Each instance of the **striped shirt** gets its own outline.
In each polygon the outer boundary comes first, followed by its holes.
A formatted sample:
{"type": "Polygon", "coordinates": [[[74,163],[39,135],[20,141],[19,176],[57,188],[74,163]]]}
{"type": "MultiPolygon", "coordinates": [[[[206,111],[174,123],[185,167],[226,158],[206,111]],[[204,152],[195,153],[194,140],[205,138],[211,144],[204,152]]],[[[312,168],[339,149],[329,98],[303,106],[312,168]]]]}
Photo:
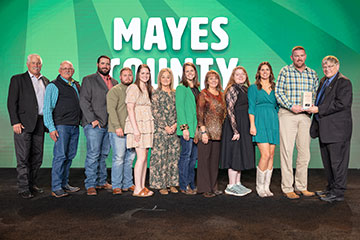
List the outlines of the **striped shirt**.
{"type": "Polygon", "coordinates": [[[290,110],[295,105],[301,105],[301,96],[302,92],[312,92],[313,102],[314,103],[316,96],[316,92],[319,84],[319,80],[316,72],[308,67],[307,67],[301,72],[297,70],[293,64],[285,66],[281,69],[278,78],[275,89],[275,95],[277,100],[281,107],[290,110]]]}
{"type": "MultiPolygon", "coordinates": [[[[44,125],[49,129],[49,133],[56,130],[53,119],[52,113],[55,108],[58,98],[59,95],[59,91],[55,84],[48,84],[45,91],[44,105],[43,112],[44,116],[43,117],[44,125]]],[[[69,81],[60,76],[62,80],[63,80],[74,88],[79,98],[79,94],[76,85],[73,81],[69,82],[69,81]]]]}

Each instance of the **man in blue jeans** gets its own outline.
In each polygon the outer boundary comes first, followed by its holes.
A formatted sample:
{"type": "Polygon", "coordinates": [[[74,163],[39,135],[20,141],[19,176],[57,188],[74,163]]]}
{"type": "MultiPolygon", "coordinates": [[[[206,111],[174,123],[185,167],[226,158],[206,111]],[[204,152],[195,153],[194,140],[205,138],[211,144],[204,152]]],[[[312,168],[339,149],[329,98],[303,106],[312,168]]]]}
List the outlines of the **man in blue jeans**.
{"type": "Polygon", "coordinates": [[[92,196],[98,195],[96,189],[112,189],[112,186],[107,181],[106,159],[110,150],[110,144],[107,126],[108,122],[108,115],[106,105],[106,95],[109,90],[118,83],[118,82],[109,75],[110,71],[110,57],[102,55],[98,58],[97,63],[98,71],[83,78],[80,96],[80,105],[83,115],[82,120],[82,124],[87,141],[87,153],[85,163],[85,173],[86,177],[85,182],[85,186],[87,190],[87,195],[92,196]]]}
{"type": "Polygon", "coordinates": [[[79,135],[79,127],[81,116],[81,112],[79,102],[79,90],[80,86],[78,82],[72,79],[74,73],[74,69],[72,63],[68,61],[65,61],[60,64],[59,74],[57,78],[49,84],[45,91],[44,106],[43,110],[44,116],[44,124],[49,130],[51,138],[54,142],[52,169],[52,191],[51,195],[57,198],[63,197],[68,195],[68,192],[76,192],[80,190],[80,188],[70,186],[68,182],[69,175],[69,171],[72,161],[76,154],[77,150],[79,135]]]}
{"type": "Polygon", "coordinates": [[[125,67],[120,72],[120,79],[121,83],[112,88],[107,95],[107,110],[109,115],[108,124],[108,128],[111,147],[113,151],[112,164],[112,174],[111,172],[113,194],[116,195],[129,190],[133,191],[135,187],[133,183],[132,168],[133,161],[135,157],[135,149],[126,149],[126,136],[124,133],[125,121],[128,115],[127,108],[125,102],[127,88],[133,81],[132,69],[125,67]]]}

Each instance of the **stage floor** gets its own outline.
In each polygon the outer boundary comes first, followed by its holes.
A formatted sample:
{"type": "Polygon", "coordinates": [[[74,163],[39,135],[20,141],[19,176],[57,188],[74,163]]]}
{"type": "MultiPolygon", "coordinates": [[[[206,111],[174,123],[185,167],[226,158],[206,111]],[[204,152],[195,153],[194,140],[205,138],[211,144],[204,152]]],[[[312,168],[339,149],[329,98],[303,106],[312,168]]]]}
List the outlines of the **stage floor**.
{"type": "MultiPolygon", "coordinates": [[[[41,169],[39,175],[39,186],[44,188],[45,192],[30,200],[20,198],[17,194],[16,169],[0,169],[0,239],[67,239],[170,239],[303,239],[360,239],[360,170],[349,170],[348,189],[345,196],[345,201],[331,204],[321,201],[316,198],[302,198],[298,200],[288,200],[282,196],[280,188],[280,170],[274,170],[271,188],[275,195],[271,198],[259,198],[255,192],[255,170],[243,172],[242,183],[254,191],[246,197],[238,197],[223,195],[208,199],[201,195],[189,196],[180,193],[163,196],[156,191],[154,196],[150,198],[136,198],[127,193],[115,196],[105,190],[98,191],[98,196],[87,196],[84,189],[84,169],[71,169],[70,180],[71,185],[81,187],[81,191],[64,198],[56,199],[50,196],[50,177],[51,169],[41,169]]],[[[326,184],[323,170],[309,170],[309,190],[321,190],[326,184]]],[[[219,171],[219,188],[223,190],[227,183],[227,176],[226,171],[219,171]]]]}

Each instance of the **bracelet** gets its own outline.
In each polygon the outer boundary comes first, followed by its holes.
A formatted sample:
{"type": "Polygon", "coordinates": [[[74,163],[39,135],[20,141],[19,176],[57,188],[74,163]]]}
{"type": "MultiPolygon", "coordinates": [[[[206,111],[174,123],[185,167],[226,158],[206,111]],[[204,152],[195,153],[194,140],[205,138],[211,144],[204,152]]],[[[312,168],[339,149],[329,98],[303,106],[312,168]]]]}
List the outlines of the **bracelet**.
{"type": "Polygon", "coordinates": [[[184,125],[180,125],[180,129],[181,131],[189,129],[189,128],[188,124],[182,124],[184,125]]]}

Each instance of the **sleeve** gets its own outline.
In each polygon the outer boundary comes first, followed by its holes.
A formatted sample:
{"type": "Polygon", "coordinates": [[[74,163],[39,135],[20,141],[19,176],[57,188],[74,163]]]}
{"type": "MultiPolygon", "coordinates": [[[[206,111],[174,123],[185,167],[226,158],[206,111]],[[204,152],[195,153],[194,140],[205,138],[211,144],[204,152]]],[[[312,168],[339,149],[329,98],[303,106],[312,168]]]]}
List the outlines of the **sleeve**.
{"type": "Polygon", "coordinates": [[[109,115],[109,125],[110,125],[116,129],[120,128],[120,122],[118,117],[117,110],[119,96],[117,96],[116,90],[117,89],[113,88],[109,90],[106,97],[107,107],[107,111],[109,115]]]}
{"type": "Polygon", "coordinates": [[[94,111],[92,105],[92,98],[91,79],[88,77],[84,77],[81,88],[80,93],[80,107],[85,118],[87,122],[91,123],[92,122],[96,120],[96,116],[94,113],[94,111]]]}
{"type": "Polygon", "coordinates": [[[175,102],[176,106],[177,118],[177,125],[180,126],[184,124],[188,124],[186,115],[185,106],[185,101],[186,89],[184,86],[180,85],[176,88],[175,102]]]}
{"type": "Polygon", "coordinates": [[[13,76],[10,81],[8,96],[7,102],[7,106],[10,118],[11,125],[12,125],[20,123],[20,119],[18,114],[19,106],[19,87],[18,80],[19,76],[13,76]]]}
{"type": "Polygon", "coordinates": [[[131,85],[127,88],[125,102],[126,104],[131,103],[132,103],[136,104],[140,94],[140,90],[139,90],[137,85],[133,84],[131,85]]]}
{"type": "Polygon", "coordinates": [[[161,109],[161,105],[160,100],[161,99],[160,95],[161,94],[157,91],[156,90],[152,96],[152,105],[151,103],[152,114],[154,118],[154,121],[155,125],[162,129],[163,129],[167,126],[166,121],[162,116],[163,109],[161,109]]]}
{"type": "Polygon", "coordinates": [[[226,93],[225,97],[227,105],[227,111],[230,121],[231,126],[234,134],[238,134],[237,127],[237,125],[235,116],[234,112],[235,113],[234,109],[238,96],[237,92],[234,87],[231,87],[227,93],[226,93]]]}
{"type": "Polygon", "coordinates": [[[44,99],[43,114],[44,125],[49,129],[49,132],[52,132],[56,130],[54,123],[52,114],[57,102],[58,98],[58,88],[55,86],[56,85],[51,83],[46,87],[44,99]]]}
{"type": "Polygon", "coordinates": [[[253,85],[248,88],[248,100],[249,108],[248,113],[252,115],[255,115],[256,105],[257,90],[257,86],[255,85],[253,85]]]}
{"type": "Polygon", "coordinates": [[[315,71],[314,76],[315,74],[315,78],[312,91],[312,103],[315,104],[316,98],[317,88],[318,90],[319,84],[319,79],[317,74],[315,71]]]}
{"type": "Polygon", "coordinates": [[[290,110],[291,109],[293,105],[292,102],[290,102],[286,95],[285,89],[286,87],[286,73],[284,69],[282,69],[279,74],[276,85],[275,90],[275,94],[277,101],[280,105],[281,106],[290,110]]]}
{"type": "Polygon", "coordinates": [[[350,80],[345,79],[341,79],[341,84],[339,84],[336,90],[336,94],[335,98],[330,104],[325,106],[322,104],[318,106],[319,110],[319,116],[320,118],[326,116],[342,111],[347,108],[351,108],[353,95],[352,90],[352,85],[350,80]]]}
{"type": "Polygon", "coordinates": [[[205,113],[206,99],[206,94],[203,92],[201,92],[198,97],[197,106],[197,116],[198,124],[201,128],[201,126],[205,126],[205,121],[204,117],[205,113]]]}

